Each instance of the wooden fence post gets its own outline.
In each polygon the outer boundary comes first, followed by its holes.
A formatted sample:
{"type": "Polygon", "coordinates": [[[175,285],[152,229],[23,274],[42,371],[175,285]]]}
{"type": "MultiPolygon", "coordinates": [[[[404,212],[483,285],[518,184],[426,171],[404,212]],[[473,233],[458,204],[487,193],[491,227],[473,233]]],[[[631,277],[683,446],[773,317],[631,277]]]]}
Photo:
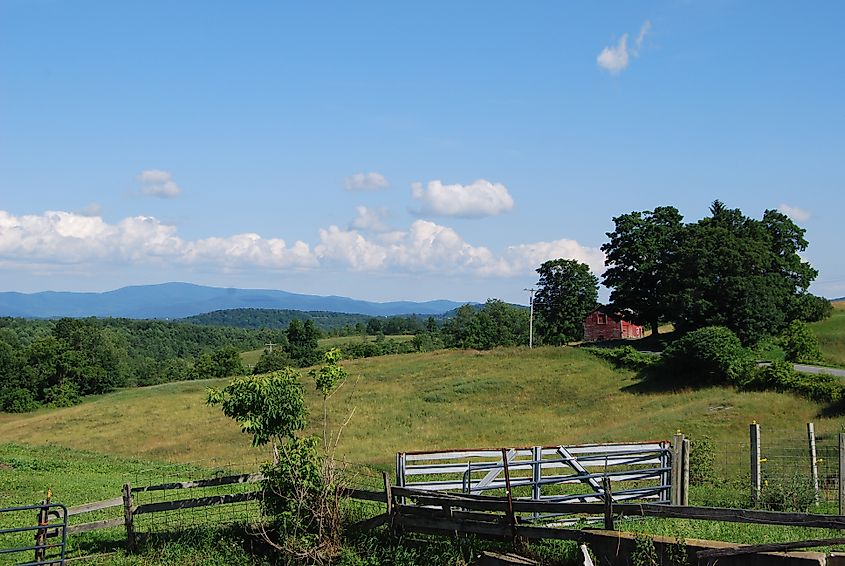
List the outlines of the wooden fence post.
{"type": "Polygon", "coordinates": [[[838,438],[838,491],[839,515],[842,515],[845,510],[845,483],[843,483],[843,478],[845,478],[845,433],[839,433],[838,438]]]}
{"type": "Polygon", "coordinates": [[[123,488],[124,521],[127,537],[127,551],[131,553],[135,552],[137,545],[136,536],[134,526],[134,516],[132,492],[130,483],[125,483],[123,488]]]}
{"type": "Polygon", "coordinates": [[[682,505],[683,465],[683,447],[684,435],[679,432],[673,436],[672,445],[671,480],[670,505],[682,505]]]}
{"type": "Polygon", "coordinates": [[[689,482],[690,476],[689,472],[690,450],[690,440],[685,438],[684,437],[682,444],[682,450],[683,456],[682,460],[681,489],[681,498],[680,505],[689,506],[689,482]]]}
{"type": "Polygon", "coordinates": [[[611,482],[609,477],[605,476],[602,479],[604,502],[604,528],[607,530],[614,530],[613,507],[613,502],[611,482]]]}
{"type": "Polygon", "coordinates": [[[761,458],[760,429],[759,424],[754,420],[750,426],[750,459],[751,481],[751,494],[752,502],[756,504],[759,501],[761,489],[761,468],[760,470],[761,458]]]}
{"type": "Polygon", "coordinates": [[[814,489],[814,501],[817,505],[819,502],[819,484],[817,460],[816,440],[814,430],[814,424],[811,422],[807,424],[807,430],[809,447],[810,465],[810,469],[813,487],[814,489]]]}

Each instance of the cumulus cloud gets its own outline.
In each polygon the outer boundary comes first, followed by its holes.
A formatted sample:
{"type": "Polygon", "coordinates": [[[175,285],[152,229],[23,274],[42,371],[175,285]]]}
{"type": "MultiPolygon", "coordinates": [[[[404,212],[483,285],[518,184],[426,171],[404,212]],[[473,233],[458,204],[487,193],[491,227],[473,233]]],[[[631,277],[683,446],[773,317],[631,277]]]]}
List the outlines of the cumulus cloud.
{"type": "Polygon", "coordinates": [[[586,262],[597,274],[602,269],[604,256],[600,250],[583,246],[576,241],[564,239],[554,241],[512,245],[497,253],[485,246],[468,243],[455,229],[427,220],[417,219],[407,229],[378,232],[332,226],[319,230],[319,241],[313,248],[301,240],[289,245],[284,239],[264,237],[254,232],[189,240],[180,237],[176,227],[149,216],[132,216],[110,224],[99,217],[61,211],[47,211],[42,214],[16,216],[0,209],[0,265],[30,269],[37,265],[54,266],[58,271],[72,269],[104,269],[114,265],[159,266],[230,270],[267,269],[271,270],[337,268],[361,272],[395,272],[492,277],[534,276],[534,269],[544,261],[560,257],[586,262]]]}
{"type": "Polygon", "coordinates": [[[368,173],[360,172],[345,178],[344,183],[346,189],[350,191],[371,191],[389,188],[389,183],[385,176],[377,172],[370,172],[368,173]]]}
{"type": "Polygon", "coordinates": [[[211,264],[225,267],[250,266],[273,268],[302,267],[316,267],[317,263],[307,244],[300,241],[289,247],[282,239],[264,239],[256,234],[244,234],[187,241],[178,236],[175,227],[148,216],[128,217],[115,224],[106,223],[102,218],[61,211],[47,211],[40,215],[15,216],[0,210],[0,258],[20,263],[49,262],[64,264],[95,263],[120,263],[147,264],[165,261],[170,264],[211,264]]]}
{"type": "Polygon", "coordinates": [[[155,169],[143,170],[137,179],[141,182],[140,194],[161,198],[173,198],[177,196],[181,193],[181,188],[173,181],[171,172],[155,169]]]}
{"type": "Polygon", "coordinates": [[[412,184],[412,197],[421,205],[414,212],[421,215],[450,216],[468,218],[476,218],[497,215],[513,209],[514,202],[507,189],[503,184],[493,183],[482,178],[468,185],[454,184],[445,185],[439,179],[428,182],[426,186],[419,182],[412,184]]]}
{"type": "Polygon", "coordinates": [[[634,41],[634,46],[629,51],[628,42],[628,33],[623,34],[616,46],[609,46],[604,48],[597,57],[597,61],[598,65],[612,74],[619,74],[628,67],[631,57],[638,57],[644,41],[652,26],[650,21],[646,20],[642,25],[637,36],[634,41]]]}
{"type": "Polygon", "coordinates": [[[356,209],[356,216],[351,223],[351,228],[357,230],[377,232],[386,232],[391,230],[390,226],[385,222],[389,215],[389,211],[385,208],[371,209],[365,206],[358,206],[356,209]]]}
{"type": "Polygon", "coordinates": [[[787,204],[780,204],[778,207],[778,211],[779,211],[796,221],[805,222],[810,219],[811,215],[809,211],[804,210],[800,208],[791,206],[787,204]]]}

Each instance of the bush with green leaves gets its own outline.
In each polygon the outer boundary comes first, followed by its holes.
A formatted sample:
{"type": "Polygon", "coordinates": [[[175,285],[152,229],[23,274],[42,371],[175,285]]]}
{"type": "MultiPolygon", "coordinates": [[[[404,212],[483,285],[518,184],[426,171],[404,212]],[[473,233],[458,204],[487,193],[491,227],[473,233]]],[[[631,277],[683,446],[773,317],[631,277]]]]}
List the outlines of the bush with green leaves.
{"type": "Polygon", "coordinates": [[[711,438],[705,434],[695,438],[690,438],[689,471],[689,478],[690,484],[695,486],[712,484],[714,480],[715,447],[711,438]]]}
{"type": "Polygon", "coordinates": [[[253,446],[273,444],[275,460],[262,466],[264,497],[262,507],[272,523],[270,529],[263,532],[265,541],[286,554],[292,561],[303,562],[329,560],[340,548],[341,520],[340,494],[336,487],[335,468],[326,434],[327,424],[326,401],[346,377],[346,370],[339,365],[342,355],[339,349],[331,349],[323,355],[323,365],[311,373],[318,391],[323,395],[324,405],[323,438],[324,452],[319,451],[319,439],[300,435],[308,422],[300,373],[290,367],[266,374],[236,378],[221,390],[208,389],[207,404],[220,406],[225,414],[239,423],[243,432],[251,434],[253,446]]]}
{"type": "Polygon", "coordinates": [[[822,356],[818,341],[815,335],[805,322],[798,320],[793,320],[781,335],[779,340],[779,344],[784,351],[786,360],[794,362],[817,362],[821,360],[822,356]]]}
{"type": "Polygon", "coordinates": [[[287,352],[280,348],[272,350],[264,350],[255,366],[251,369],[253,374],[260,374],[283,369],[294,365],[293,360],[287,352]]]}
{"type": "Polygon", "coordinates": [[[790,362],[777,361],[755,369],[750,376],[742,385],[747,389],[766,390],[782,392],[790,392],[815,401],[825,403],[833,403],[842,398],[843,388],[840,378],[829,374],[806,374],[797,372],[790,362]]]}
{"type": "Polygon", "coordinates": [[[743,347],[738,337],[729,328],[714,326],[703,328],[690,332],[667,347],[663,354],[663,361],[665,369],[682,379],[700,384],[715,383],[742,383],[756,365],[750,352],[743,347]]]}

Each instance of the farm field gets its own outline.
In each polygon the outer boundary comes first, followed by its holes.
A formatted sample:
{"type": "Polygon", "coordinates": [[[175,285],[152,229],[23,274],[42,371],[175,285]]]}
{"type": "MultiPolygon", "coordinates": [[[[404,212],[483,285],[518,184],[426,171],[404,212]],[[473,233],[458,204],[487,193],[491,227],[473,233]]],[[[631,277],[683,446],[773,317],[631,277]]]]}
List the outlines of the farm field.
{"type": "MultiPolygon", "coordinates": [[[[762,424],[767,443],[787,442],[801,445],[807,421],[814,421],[820,441],[839,433],[842,420],[819,404],[792,395],[767,392],[740,392],[724,387],[648,392],[633,373],[613,370],[609,365],[576,348],[511,348],[483,352],[446,350],[429,353],[388,356],[343,362],[351,376],[330,401],[330,428],[336,429],[354,412],[339,441],[338,456],[349,461],[391,469],[396,451],[474,447],[490,447],[660,439],[670,437],[678,428],[692,437],[708,434],[718,450],[747,442],[748,424],[754,419],[762,424]]],[[[252,461],[265,455],[218,409],[205,406],[205,388],[224,386],[226,379],[175,383],[127,390],[88,399],[81,405],[20,415],[0,414],[0,442],[58,446],[155,461],[198,462],[211,459],[228,463],[252,461]]],[[[312,415],[319,414],[320,401],[308,376],[302,377],[312,415]]],[[[312,417],[312,432],[317,432],[317,417],[312,417]]]]}

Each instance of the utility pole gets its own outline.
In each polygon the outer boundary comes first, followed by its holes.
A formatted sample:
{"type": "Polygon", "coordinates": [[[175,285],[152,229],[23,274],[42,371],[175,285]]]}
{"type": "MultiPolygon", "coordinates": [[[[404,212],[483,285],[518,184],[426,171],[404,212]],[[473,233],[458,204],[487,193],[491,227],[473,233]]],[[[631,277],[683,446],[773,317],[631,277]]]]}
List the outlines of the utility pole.
{"type": "Polygon", "coordinates": [[[269,347],[269,353],[272,353],[273,349],[273,346],[279,345],[277,344],[276,344],[271,341],[265,344],[266,347],[269,347]]]}
{"type": "Polygon", "coordinates": [[[533,348],[533,323],[534,301],[534,297],[536,290],[535,288],[525,288],[524,291],[530,292],[530,308],[529,331],[529,348],[533,348]]]}

